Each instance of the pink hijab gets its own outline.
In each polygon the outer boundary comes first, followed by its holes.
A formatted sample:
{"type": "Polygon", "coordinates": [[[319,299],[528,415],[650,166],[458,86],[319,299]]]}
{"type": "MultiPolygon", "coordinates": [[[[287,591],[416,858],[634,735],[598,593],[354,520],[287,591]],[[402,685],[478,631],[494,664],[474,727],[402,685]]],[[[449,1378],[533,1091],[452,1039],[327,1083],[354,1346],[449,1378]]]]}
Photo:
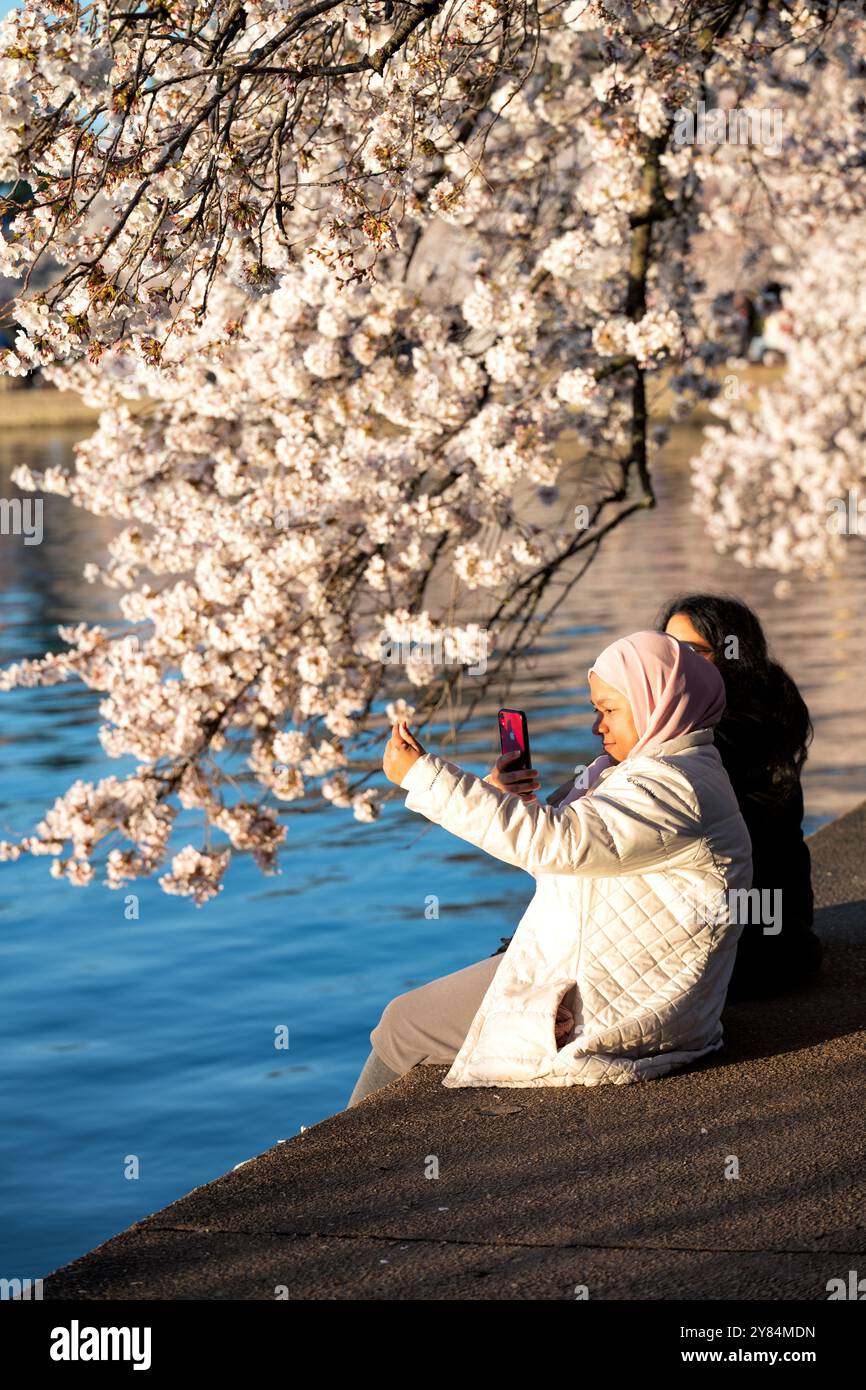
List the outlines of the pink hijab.
{"type": "MultiPolygon", "coordinates": [[[[593,673],[628,698],[639,739],[625,760],[641,754],[652,754],[660,744],[694,730],[714,727],[720,720],[726,701],[724,681],[715,664],[694,652],[692,648],[667,634],[652,630],[642,630],[617,640],[604,649],[587,674],[593,673]]],[[[575,787],[558,805],[565,805],[586,794],[605,769],[615,764],[615,760],[604,752],[588,766],[588,787],[575,787]]]]}

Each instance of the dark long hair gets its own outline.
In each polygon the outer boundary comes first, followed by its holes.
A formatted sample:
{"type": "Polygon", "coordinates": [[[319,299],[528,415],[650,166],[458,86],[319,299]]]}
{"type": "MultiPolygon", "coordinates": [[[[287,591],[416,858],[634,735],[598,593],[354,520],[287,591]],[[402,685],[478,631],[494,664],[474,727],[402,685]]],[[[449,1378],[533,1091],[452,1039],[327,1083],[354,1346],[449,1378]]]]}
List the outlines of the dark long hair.
{"type": "Polygon", "coordinates": [[[727,704],[714,738],[736,791],[750,790],[754,795],[771,800],[784,799],[798,790],[800,775],[814,731],[807,707],[793,679],[769,653],[767,639],[757,615],[744,603],[730,595],[683,593],[664,604],[656,624],[662,631],[675,613],[685,614],[711,649],[726,686],[727,704]],[[726,651],[730,637],[737,637],[738,650],[735,658],[726,651]]]}

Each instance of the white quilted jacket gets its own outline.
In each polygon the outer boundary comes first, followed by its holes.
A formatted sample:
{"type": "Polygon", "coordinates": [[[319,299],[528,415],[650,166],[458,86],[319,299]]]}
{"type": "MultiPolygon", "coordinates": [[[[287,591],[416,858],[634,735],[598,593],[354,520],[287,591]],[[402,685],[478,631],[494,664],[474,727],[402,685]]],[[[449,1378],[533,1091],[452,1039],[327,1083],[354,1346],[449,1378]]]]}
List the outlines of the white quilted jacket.
{"type": "Polygon", "coordinates": [[[564,808],[525,803],[429,752],[417,760],[402,781],[408,807],[501,860],[524,869],[536,879],[536,891],[493,978],[443,1084],[447,1086],[539,1086],[620,1084],[657,1077],[723,1047],[721,1015],[743,921],[732,920],[729,890],[751,888],[751,841],[710,729],[700,729],[661,744],[652,756],[639,755],[606,769],[588,793],[564,808]],[[558,1047],[553,1025],[560,1001],[575,1013],[575,1031],[558,1047]]]}

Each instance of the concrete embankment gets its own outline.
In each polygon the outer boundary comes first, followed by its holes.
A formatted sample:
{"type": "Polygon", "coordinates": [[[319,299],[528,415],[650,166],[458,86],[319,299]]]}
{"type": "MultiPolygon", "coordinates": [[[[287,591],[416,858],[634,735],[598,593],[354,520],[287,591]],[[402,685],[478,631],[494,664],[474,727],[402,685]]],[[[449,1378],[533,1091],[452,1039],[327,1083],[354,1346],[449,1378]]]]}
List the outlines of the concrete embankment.
{"type": "Polygon", "coordinates": [[[95,428],[99,412],[85,405],[79,396],[70,392],[63,392],[51,387],[34,387],[30,389],[11,386],[9,378],[0,380],[0,422],[4,436],[34,432],[48,432],[72,430],[81,431],[89,424],[95,428]]]}
{"type": "Polygon", "coordinates": [[[572,1299],[581,1284],[592,1299],[827,1300],[827,1281],[866,1267],[866,802],[810,837],[819,932],[827,950],[822,976],[809,990],[767,1002],[738,1003],[725,1011],[726,1048],[694,1069],[643,1084],[589,1088],[443,1088],[446,1067],[418,1067],[349,1111],[336,1114],[173,1203],[44,1279],[44,1299],[518,1299],[572,1299]]]}
{"type": "MultiPolygon", "coordinates": [[[[89,424],[95,427],[99,412],[85,405],[78,395],[48,386],[27,389],[14,385],[15,378],[0,378],[0,422],[5,433],[53,430],[80,429],[89,424]]],[[[723,390],[735,389],[742,392],[743,404],[753,409],[760,388],[774,383],[783,376],[783,366],[757,366],[752,364],[736,369],[716,369],[715,374],[723,384],[723,390]],[[738,387],[729,385],[734,382],[742,384],[738,387]]],[[[654,421],[663,422],[669,418],[671,396],[667,388],[668,372],[662,372],[654,380],[651,392],[651,414],[654,421]]],[[[718,421],[705,405],[700,405],[684,423],[694,427],[718,421]]],[[[128,402],[133,413],[144,408],[147,402],[128,402]]]]}

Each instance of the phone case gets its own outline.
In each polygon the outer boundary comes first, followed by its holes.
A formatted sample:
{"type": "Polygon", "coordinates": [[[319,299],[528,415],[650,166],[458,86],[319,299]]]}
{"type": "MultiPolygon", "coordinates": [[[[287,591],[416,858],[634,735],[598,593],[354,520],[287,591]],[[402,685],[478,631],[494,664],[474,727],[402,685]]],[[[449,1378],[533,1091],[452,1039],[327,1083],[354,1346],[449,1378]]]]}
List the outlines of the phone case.
{"type": "Polygon", "coordinates": [[[520,710],[500,709],[498,714],[501,753],[509,753],[519,749],[523,756],[510,765],[508,770],[527,770],[532,766],[526,713],[520,710]]]}

